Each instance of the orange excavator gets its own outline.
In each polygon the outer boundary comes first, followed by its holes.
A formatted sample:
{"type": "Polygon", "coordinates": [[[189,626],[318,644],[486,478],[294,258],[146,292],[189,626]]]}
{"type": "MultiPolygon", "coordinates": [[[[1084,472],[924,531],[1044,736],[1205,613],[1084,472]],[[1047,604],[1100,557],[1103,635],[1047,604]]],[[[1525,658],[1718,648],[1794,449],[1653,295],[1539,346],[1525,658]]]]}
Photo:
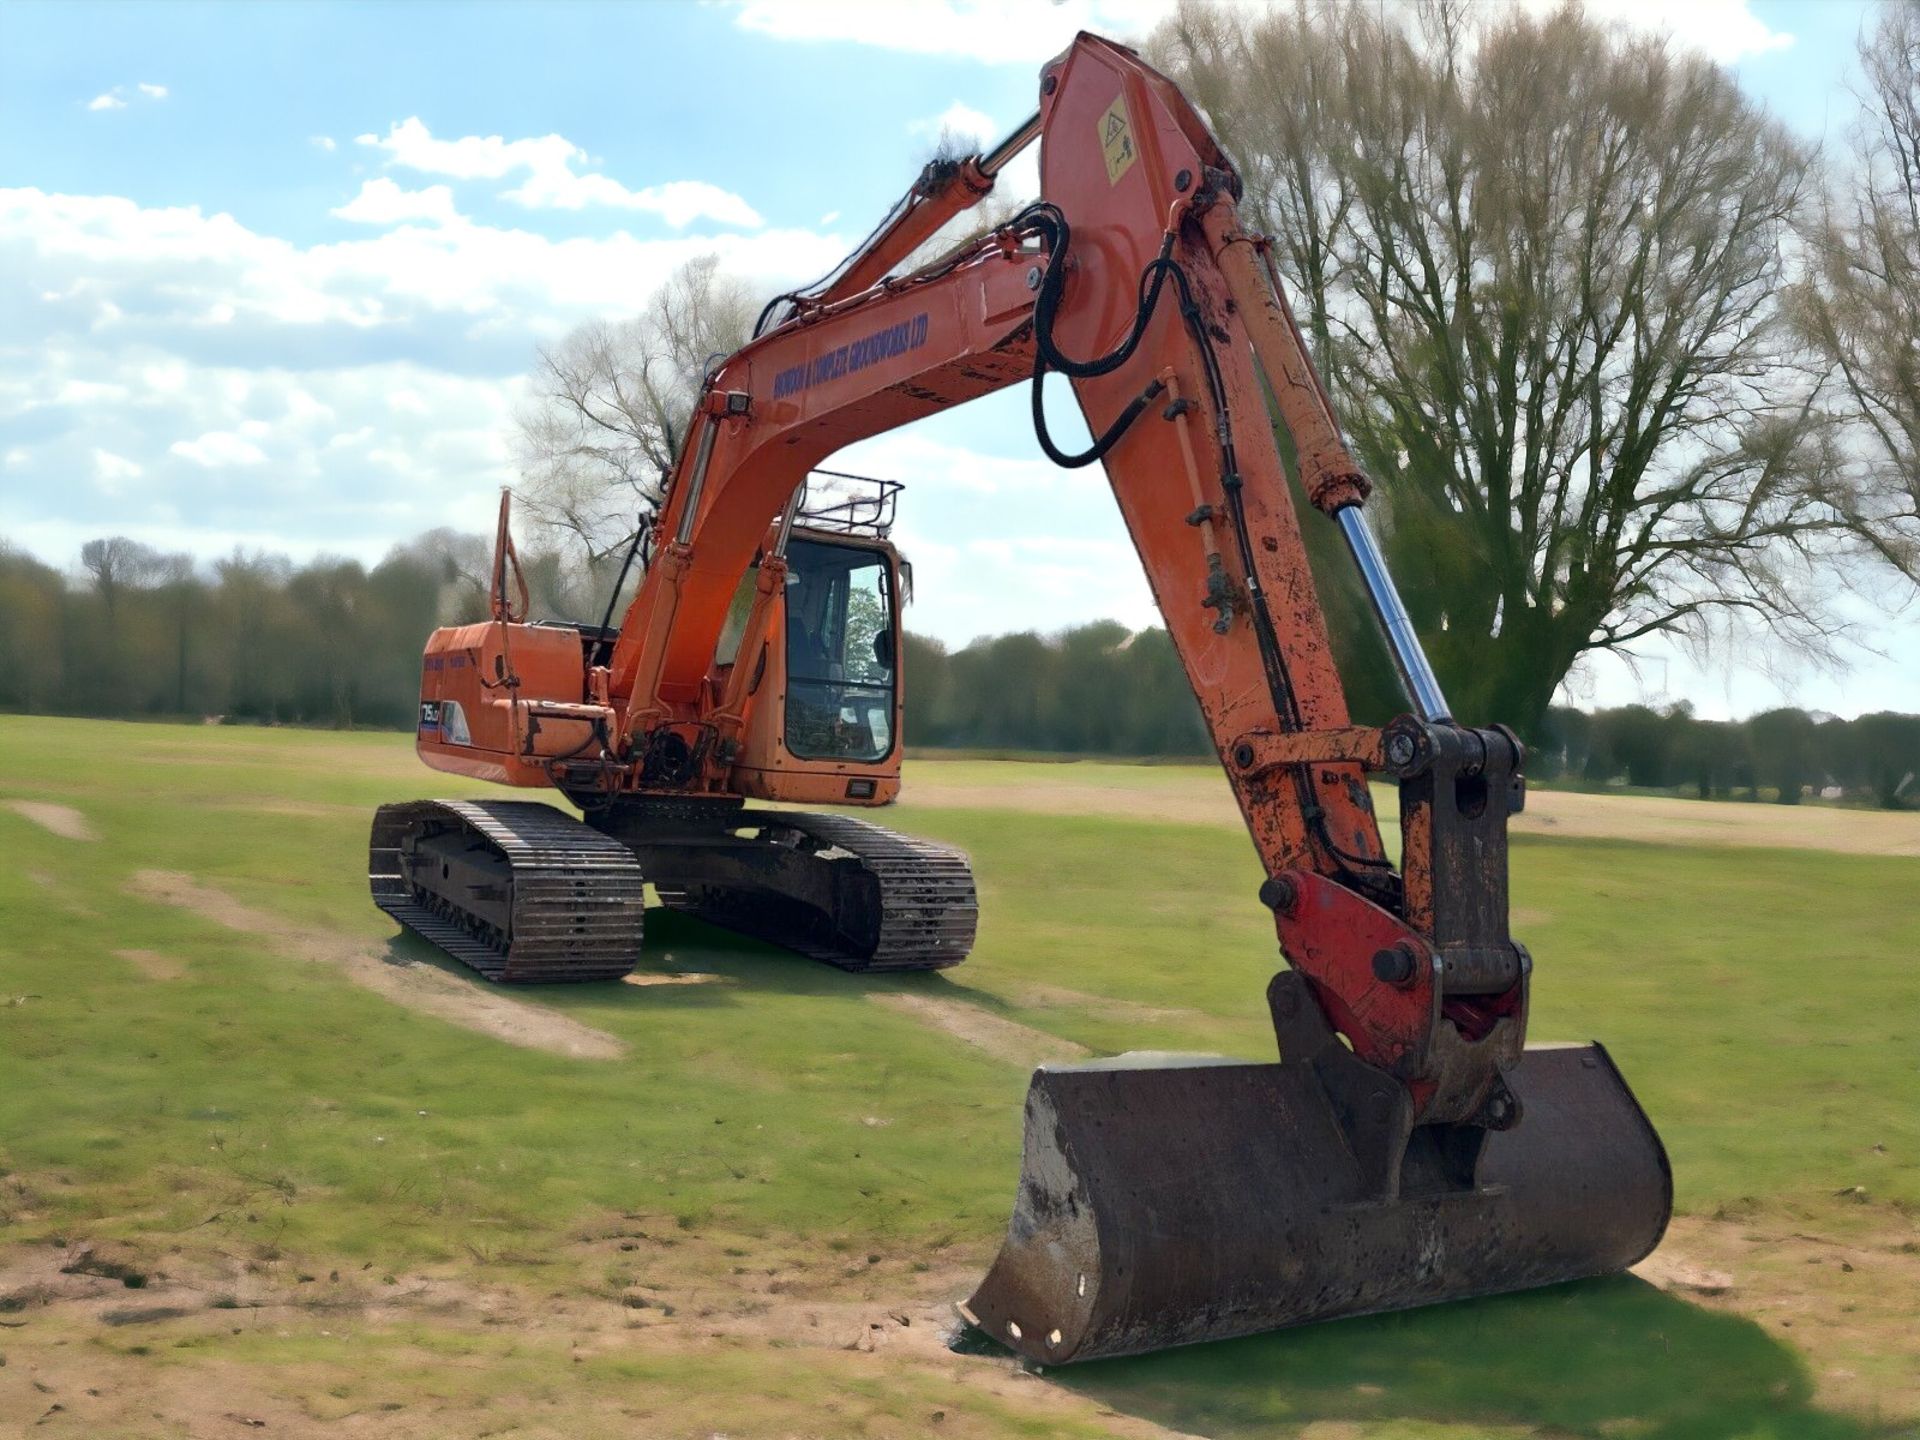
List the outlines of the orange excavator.
{"type": "Polygon", "coordinates": [[[1350,453],[1274,274],[1269,243],[1240,222],[1236,171],[1178,88],[1123,47],[1084,33],[1040,74],[1040,111],[991,153],[930,165],[892,213],[829,278],[771,304],[754,339],[711,371],[620,627],[530,624],[503,505],[489,622],[435,632],[426,651],[418,750],[430,767],[565,795],[586,818],[533,802],[415,802],[381,807],[372,830],[370,876],[378,905],[494,981],[609,980],[638,959],[647,882],[668,906],[853,970],[952,966],[972,945],[977,902],[966,856],[844,815],[746,805],[748,799],[871,808],[900,789],[900,560],[886,538],[897,490],[809,474],[845,445],[1025,381],[1041,448],[1060,465],[1102,463],[1267,875],[1260,891],[1288,965],[1268,989],[1279,1064],[1144,1055],[1041,1068],[1031,1077],[1019,1193],[1002,1251],[962,1314],[1033,1362],[1060,1363],[1617,1272],[1654,1248],[1671,1212],[1671,1172],[1656,1132],[1601,1046],[1525,1047],[1531,957],[1508,933],[1507,819],[1524,801],[1523,749],[1511,732],[1454,721],[1363,515],[1370,484],[1350,453]],[[1381,729],[1351,723],[1290,493],[1283,439],[1316,523],[1335,523],[1367,587],[1412,707],[1381,729]],[[925,264],[907,263],[941,227],[986,195],[1011,156],[1038,139],[1042,200],[925,264]],[[1048,436],[1040,389],[1049,371],[1068,378],[1094,440],[1070,454],[1048,436]],[[1399,785],[1402,858],[1390,864],[1368,793],[1370,775],[1399,785]]]}

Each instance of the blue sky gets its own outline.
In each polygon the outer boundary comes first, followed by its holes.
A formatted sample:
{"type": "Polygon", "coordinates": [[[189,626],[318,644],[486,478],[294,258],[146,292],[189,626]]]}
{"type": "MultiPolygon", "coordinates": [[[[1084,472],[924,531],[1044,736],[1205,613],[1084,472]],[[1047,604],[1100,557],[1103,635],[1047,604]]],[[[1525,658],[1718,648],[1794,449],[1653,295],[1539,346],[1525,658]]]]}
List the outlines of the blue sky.
{"type": "MultiPolygon", "coordinates": [[[[11,4],[0,7],[0,536],[57,564],[71,564],[83,539],[116,531],[208,558],[239,546],[377,558],[395,541],[439,523],[484,531],[496,487],[514,478],[507,437],[534,346],[588,317],[630,314],[679,262],[711,250],[757,287],[808,280],[842,255],[905,186],[945,123],[993,138],[1032,109],[1036,68],[1080,27],[1139,35],[1167,8],[1161,0],[892,0],[888,3],[185,5],[11,4]]],[[[948,639],[1101,617],[1151,624],[1153,608],[1097,472],[1056,472],[1035,454],[1019,393],[866,444],[845,463],[909,481],[901,538],[919,570],[917,626],[948,639]]],[[[1708,51],[1810,138],[1841,125],[1864,4],[1775,0],[1592,0],[1588,8],[1708,51]]],[[[1754,662],[1750,645],[1705,666],[1655,646],[1637,676],[1610,662],[1581,679],[1584,700],[1692,697],[1705,713],[1743,712],[1791,697],[1846,713],[1891,705],[1920,710],[1915,667],[1866,655],[1847,677],[1754,662]]],[[[1884,604],[1855,606],[1882,650],[1913,652],[1920,623],[1883,616],[1884,604]]]]}

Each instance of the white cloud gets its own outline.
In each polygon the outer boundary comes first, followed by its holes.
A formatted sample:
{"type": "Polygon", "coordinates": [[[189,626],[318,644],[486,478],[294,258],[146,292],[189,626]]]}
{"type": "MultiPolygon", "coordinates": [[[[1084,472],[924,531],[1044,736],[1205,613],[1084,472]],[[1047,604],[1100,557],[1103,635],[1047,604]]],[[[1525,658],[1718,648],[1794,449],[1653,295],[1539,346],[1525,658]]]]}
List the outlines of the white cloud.
{"type": "Polygon", "coordinates": [[[168,453],[183,458],[210,469],[263,463],[267,457],[257,444],[235,433],[223,431],[208,431],[192,441],[177,441],[168,447],[168,453]]]}
{"type": "Polygon", "coordinates": [[[1087,30],[1124,40],[1142,38],[1176,9],[1176,0],[1061,0],[1043,5],[1027,0],[838,0],[834,3],[803,5],[784,0],[736,0],[738,27],[784,40],[849,42],[914,53],[960,57],[991,63],[1039,64],[1064,50],[1078,31],[1087,30]]]}
{"type": "Polygon", "coordinates": [[[917,120],[909,124],[909,134],[928,136],[950,135],[982,145],[989,144],[999,137],[999,130],[992,118],[983,112],[960,101],[956,101],[936,116],[917,120]]]}
{"type": "Polygon", "coordinates": [[[1098,469],[1060,470],[1040,455],[1031,437],[1027,385],[1023,383],[904,429],[872,437],[833,455],[826,467],[905,482],[894,538],[915,567],[915,601],[907,621],[914,630],[959,646],[978,636],[1024,630],[1048,632],[1109,617],[1137,629],[1160,622],[1145,576],[1103,475],[1098,469]]]}
{"type": "MultiPolygon", "coordinates": [[[[559,240],[461,218],[369,229],[326,244],[298,244],[194,207],[146,207],[124,198],[0,189],[0,272],[15,283],[0,299],[0,429],[7,537],[60,564],[88,537],[115,532],[208,557],[240,543],[308,556],[320,550],[376,561],[393,542],[440,524],[484,530],[500,485],[514,478],[506,437],[534,348],[587,317],[631,315],[680,263],[710,251],[754,287],[770,292],[817,276],[846,252],[846,236],[802,230],[686,232],[643,240],[623,230],[559,240]]],[[[441,207],[388,181],[365,203],[431,215],[441,207]]]]}
{"type": "Polygon", "coordinates": [[[437,138],[417,116],[391,125],[387,135],[360,134],[355,143],[385,151],[390,165],[457,179],[498,180],[524,172],[525,179],[501,196],[529,208],[579,210],[593,205],[656,213],[677,229],[701,219],[752,229],[764,225],[762,217],[740,196],[703,181],[676,181],[634,190],[602,174],[576,172],[575,165],[589,163],[587,152],[558,134],[509,141],[499,135],[437,138]]]}
{"type": "Polygon", "coordinates": [[[519,170],[565,169],[574,157],[584,158],[584,152],[557,134],[508,142],[502,136],[467,136],[452,140],[436,138],[418,116],[392,124],[386,137],[362,133],[355,143],[385,151],[392,165],[460,179],[499,179],[519,170]]]}
{"type": "MultiPolygon", "coordinates": [[[[1788,49],[1797,42],[1794,34],[1777,30],[1753,12],[1751,0],[1686,0],[1678,5],[1671,0],[1585,0],[1586,13],[1592,18],[1651,33],[1665,33],[1682,46],[1697,50],[1721,64],[1731,64],[1750,57],[1788,49]]],[[[1535,14],[1546,14],[1558,9],[1563,0],[1508,0],[1535,14]]]]}
{"type": "Polygon", "coordinates": [[[103,481],[111,483],[140,477],[144,472],[144,467],[136,462],[107,450],[96,447],[92,453],[94,474],[103,481]]]}
{"type": "Polygon", "coordinates": [[[121,197],[56,195],[32,189],[0,190],[0,270],[31,280],[48,321],[96,323],[109,307],[138,316],[143,329],[207,320],[215,304],[226,304],[244,327],[319,326],[405,331],[442,313],[489,318],[532,341],[591,315],[632,313],[676,266],[704,253],[717,253],[731,270],[754,282],[795,284],[831,267],[845,253],[845,238],[813,231],[764,229],[749,236],[731,232],[642,240],[626,232],[556,240],[531,232],[460,221],[432,227],[404,226],[370,237],[304,247],[247,229],[227,214],[205,215],[196,207],[144,207],[121,197]]]}
{"type": "MultiPolygon", "coordinates": [[[[738,27],[784,41],[855,43],[904,52],[962,57],[989,63],[1037,65],[1063,51],[1081,29],[1127,41],[1142,39],[1177,9],[1177,0],[1060,0],[1043,5],[1030,0],[837,0],[830,4],[797,5],[790,0],[733,0],[738,27]]],[[[1669,33],[1678,41],[1724,64],[1789,48],[1796,42],[1793,34],[1775,29],[1752,10],[1752,0],[1584,0],[1589,14],[1643,30],[1669,33]]],[[[1489,0],[1488,11],[1504,2],[1543,14],[1560,8],[1565,0],[1489,0]]]]}
{"type": "Polygon", "coordinates": [[[117,110],[126,108],[131,97],[160,102],[169,96],[168,86],[147,82],[139,82],[130,89],[127,85],[117,86],[94,97],[87,105],[87,110],[96,112],[117,110]]]}
{"type": "Polygon", "coordinates": [[[763,226],[764,220],[742,197],[703,181],[674,181],[633,192],[603,175],[535,172],[520,186],[503,193],[503,197],[531,208],[578,210],[593,204],[656,213],[678,230],[701,218],[749,229],[763,226]]]}
{"type": "Polygon", "coordinates": [[[418,191],[406,191],[388,178],[377,177],[366,181],[353,199],[329,212],[333,217],[373,225],[393,225],[415,220],[450,225],[460,218],[455,210],[451,189],[444,185],[432,185],[418,191]]]}
{"type": "Polygon", "coordinates": [[[332,137],[324,135],[317,135],[310,138],[310,143],[319,150],[329,153],[334,152],[337,148],[336,142],[332,137]]]}

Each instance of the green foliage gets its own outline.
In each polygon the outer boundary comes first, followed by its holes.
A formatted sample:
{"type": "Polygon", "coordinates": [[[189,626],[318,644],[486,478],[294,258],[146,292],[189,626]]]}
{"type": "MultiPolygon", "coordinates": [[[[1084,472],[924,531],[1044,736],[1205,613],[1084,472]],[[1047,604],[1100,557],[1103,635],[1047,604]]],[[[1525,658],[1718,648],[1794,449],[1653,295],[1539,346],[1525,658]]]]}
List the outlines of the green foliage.
{"type": "Polygon", "coordinates": [[[1093,754],[1198,756],[1212,751],[1189,681],[1165,631],[1157,628],[1131,633],[1118,623],[1105,620],[1046,637],[1029,632],[984,639],[952,654],[936,641],[908,636],[905,735],[915,745],[1093,754]]]}
{"type": "Polygon", "coordinates": [[[1636,788],[1661,790],[1685,787],[1700,799],[1770,797],[1783,804],[1798,804],[1807,793],[1829,789],[1891,810],[1920,806],[1920,717],[1882,711],[1850,721],[1829,717],[1818,721],[1802,709],[1778,708],[1739,722],[1700,721],[1683,702],[1660,711],[1638,704],[1586,713],[1563,706],[1548,711],[1529,751],[1528,773],[1541,780],[1574,780],[1597,785],[1619,782],[1636,788]]]}
{"type": "Polygon", "coordinates": [[[1781,707],[1755,716],[1746,723],[1756,779],[1775,788],[1778,804],[1799,804],[1806,786],[1818,773],[1815,745],[1815,724],[1804,711],[1781,707]]]}
{"type": "Polygon", "coordinates": [[[1920,717],[1883,711],[1859,717],[1849,726],[1849,737],[1879,804],[1888,809],[1920,802],[1920,717]]]}
{"type": "MultiPolygon", "coordinates": [[[[90,582],[82,587],[28,556],[0,549],[0,710],[121,716],[210,715],[270,723],[412,728],[424,637],[435,624],[465,622],[485,614],[484,544],[441,530],[400,547],[370,572],[353,561],[321,558],[297,569],[283,558],[234,555],[201,574],[182,556],[162,556],[126,540],[88,542],[90,582]]],[[[1137,757],[1198,757],[1213,753],[1199,708],[1168,633],[1102,621],[1045,636],[1029,632],[982,639],[954,653],[937,640],[907,633],[903,659],[907,741],[914,746],[1137,757]]],[[[1549,709],[1529,739],[1532,775],[1661,790],[1687,786],[1702,799],[1766,791],[1785,804],[1830,785],[1889,809],[1920,805],[1920,717],[1883,712],[1848,722],[1781,708],[1739,723],[1700,721],[1685,704],[1660,711],[1634,704],[1587,715],[1564,706],[1549,709]]],[[[1328,604],[1338,658],[1356,717],[1377,724],[1405,707],[1375,633],[1345,556],[1313,541],[1308,550],[1328,604]]],[[[850,656],[863,673],[880,674],[873,644],[882,602],[858,587],[849,598],[850,656]]],[[[547,553],[534,564],[550,609],[609,585],[547,553]]],[[[1333,536],[1333,527],[1309,523],[1307,535],[1333,536]]]]}
{"type": "Polygon", "coordinates": [[[411,726],[418,694],[420,653],[428,630],[441,619],[477,619],[484,603],[445,566],[419,550],[399,549],[370,571],[357,562],[323,557],[297,570],[283,558],[237,554],[200,573],[186,556],[161,556],[134,542],[117,539],[86,546],[89,583],[82,588],[27,556],[0,550],[0,709],[124,716],[194,715],[343,726],[411,726]]]}

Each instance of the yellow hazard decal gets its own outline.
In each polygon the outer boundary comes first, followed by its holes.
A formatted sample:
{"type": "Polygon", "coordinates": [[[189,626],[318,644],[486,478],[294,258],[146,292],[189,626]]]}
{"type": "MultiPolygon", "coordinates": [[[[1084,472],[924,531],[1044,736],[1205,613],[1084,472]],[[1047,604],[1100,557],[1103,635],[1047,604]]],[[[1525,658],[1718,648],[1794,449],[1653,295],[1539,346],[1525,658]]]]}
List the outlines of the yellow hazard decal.
{"type": "Polygon", "coordinates": [[[1110,183],[1114,184],[1133,166],[1138,157],[1124,95],[1118,96],[1098,121],[1100,142],[1110,183]]]}

